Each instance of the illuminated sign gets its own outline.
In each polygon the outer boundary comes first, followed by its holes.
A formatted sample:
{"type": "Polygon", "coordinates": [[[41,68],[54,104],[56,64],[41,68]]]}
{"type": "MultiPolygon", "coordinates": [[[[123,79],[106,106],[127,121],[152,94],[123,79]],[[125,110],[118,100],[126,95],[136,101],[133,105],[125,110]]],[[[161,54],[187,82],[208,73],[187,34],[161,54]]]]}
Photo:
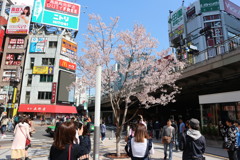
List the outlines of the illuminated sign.
{"type": "Polygon", "coordinates": [[[53,66],[35,66],[34,65],[32,74],[53,74],[53,66]]]}
{"type": "Polygon", "coordinates": [[[62,39],[61,52],[60,51],[61,55],[62,55],[66,56],[72,59],[77,59],[77,44],[76,44],[65,39],[62,39]]]}
{"type": "Polygon", "coordinates": [[[69,70],[75,71],[76,69],[76,64],[70,62],[60,59],[59,66],[62,68],[69,70]]]}
{"type": "Polygon", "coordinates": [[[56,99],[56,96],[57,84],[58,83],[54,82],[52,84],[52,92],[51,103],[55,103],[56,99]]]}

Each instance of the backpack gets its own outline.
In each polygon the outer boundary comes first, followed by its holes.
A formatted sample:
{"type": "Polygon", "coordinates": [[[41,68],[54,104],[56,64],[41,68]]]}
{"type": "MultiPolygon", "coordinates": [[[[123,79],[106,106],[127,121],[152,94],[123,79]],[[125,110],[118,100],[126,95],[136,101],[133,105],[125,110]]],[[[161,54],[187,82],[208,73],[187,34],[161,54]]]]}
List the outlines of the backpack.
{"type": "MultiPolygon", "coordinates": [[[[145,154],[143,158],[141,158],[141,159],[145,160],[147,157],[148,159],[149,153],[149,152],[152,148],[152,139],[148,139],[147,142],[147,146],[145,154]]],[[[132,158],[134,158],[132,154],[131,141],[131,139],[129,139],[125,147],[125,150],[128,156],[132,158]]],[[[139,159],[140,159],[140,158],[137,158],[139,159]]]]}

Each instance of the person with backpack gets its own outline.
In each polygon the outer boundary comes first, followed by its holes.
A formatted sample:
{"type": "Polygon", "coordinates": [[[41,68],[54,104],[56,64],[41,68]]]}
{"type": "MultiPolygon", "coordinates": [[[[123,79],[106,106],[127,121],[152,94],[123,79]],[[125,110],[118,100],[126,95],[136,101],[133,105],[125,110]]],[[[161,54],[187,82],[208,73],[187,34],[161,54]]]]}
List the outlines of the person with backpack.
{"type": "Polygon", "coordinates": [[[144,124],[140,123],[136,125],[135,133],[133,138],[129,139],[125,147],[125,151],[126,151],[128,156],[131,157],[132,160],[149,160],[149,154],[154,154],[154,149],[152,141],[149,136],[147,132],[147,130],[144,124]]]}
{"type": "Polygon", "coordinates": [[[205,160],[205,157],[202,155],[205,153],[206,145],[206,141],[204,136],[200,133],[199,128],[200,130],[199,121],[196,119],[191,118],[190,123],[188,131],[182,133],[181,139],[180,140],[179,149],[183,151],[182,160],[205,160]]]}

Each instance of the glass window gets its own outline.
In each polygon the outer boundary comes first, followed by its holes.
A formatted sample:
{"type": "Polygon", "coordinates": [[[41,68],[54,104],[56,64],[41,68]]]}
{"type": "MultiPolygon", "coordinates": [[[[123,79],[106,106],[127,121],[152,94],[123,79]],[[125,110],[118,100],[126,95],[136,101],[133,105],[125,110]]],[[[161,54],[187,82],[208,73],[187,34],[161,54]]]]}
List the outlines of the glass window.
{"type": "Polygon", "coordinates": [[[38,92],[38,99],[51,99],[52,93],[50,92],[38,92]]]}
{"type": "Polygon", "coordinates": [[[53,75],[40,75],[40,82],[53,82],[53,75]]]}
{"type": "Polygon", "coordinates": [[[25,103],[28,104],[29,104],[30,100],[30,91],[26,91],[25,103]]]}
{"type": "Polygon", "coordinates": [[[27,86],[31,86],[32,82],[32,74],[29,74],[28,77],[27,86]]]}
{"type": "Polygon", "coordinates": [[[57,48],[57,41],[49,41],[49,48],[57,48]]]}
{"type": "Polygon", "coordinates": [[[54,65],[55,59],[56,58],[42,58],[42,65],[54,65]]]}
{"type": "Polygon", "coordinates": [[[30,61],[30,69],[33,69],[35,58],[31,58],[30,61]]]}

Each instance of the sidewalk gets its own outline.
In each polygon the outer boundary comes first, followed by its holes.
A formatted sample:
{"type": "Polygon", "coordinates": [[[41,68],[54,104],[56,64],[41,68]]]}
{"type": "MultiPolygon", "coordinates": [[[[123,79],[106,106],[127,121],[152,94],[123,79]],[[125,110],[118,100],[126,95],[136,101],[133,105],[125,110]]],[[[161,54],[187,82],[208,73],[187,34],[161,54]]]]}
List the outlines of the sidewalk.
{"type": "MultiPolygon", "coordinates": [[[[108,160],[111,158],[106,158],[104,155],[107,153],[116,153],[115,149],[116,147],[115,139],[105,139],[103,143],[100,144],[100,159],[103,160],[108,160]]],[[[154,145],[155,152],[152,156],[151,154],[151,159],[154,160],[163,160],[164,154],[163,145],[159,143],[155,143],[157,142],[155,140],[154,145]]],[[[206,159],[209,160],[227,160],[227,158],[222,157],[209,154],[205,154],[206,159]]],[[[175,152],[177,151],[173,151],[173,160],[182,160],[182,153],[181,151],[175,152]]],[[[122,141],[120,142],[121,148],[121,153],[125,153],[124,147],[126,143],[127,142],[122,141]]],[[[224,151],[225,150],[218,150],[213,148],[209,148],[206,150],[217,152],[215,153],[220,153],[224,151]]],[[[117,159],[120,160],[122,159],[117,159]]]]}

